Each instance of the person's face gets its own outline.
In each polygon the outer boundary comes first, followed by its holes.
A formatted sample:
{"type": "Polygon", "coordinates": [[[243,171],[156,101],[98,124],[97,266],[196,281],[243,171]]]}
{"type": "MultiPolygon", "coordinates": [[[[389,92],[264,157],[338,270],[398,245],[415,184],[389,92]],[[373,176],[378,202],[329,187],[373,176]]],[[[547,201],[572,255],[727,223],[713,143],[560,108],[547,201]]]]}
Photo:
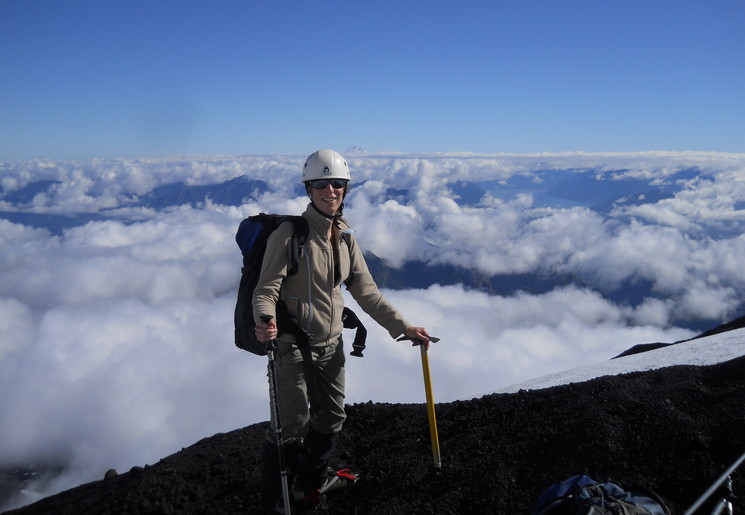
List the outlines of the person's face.
{"type": "Polygon", "coordinates": [[[310,181],[309,188],[309,193],[311,200],[318,209],[323,213],[330,216],[335,215],[343,202],[346,185],[346,181],[338,180],[330,180],[323,179],[316,181],[310,181]],[[322,188],[318,189],[321,185],[322,188]]]}

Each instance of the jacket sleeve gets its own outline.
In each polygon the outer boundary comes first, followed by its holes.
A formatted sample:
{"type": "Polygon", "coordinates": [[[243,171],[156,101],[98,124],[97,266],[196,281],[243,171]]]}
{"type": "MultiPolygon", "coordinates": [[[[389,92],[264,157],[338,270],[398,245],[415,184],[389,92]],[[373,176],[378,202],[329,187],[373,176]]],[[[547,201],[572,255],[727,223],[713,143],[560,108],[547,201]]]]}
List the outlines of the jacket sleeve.
{"type": "Polygon", "coordinates": [[[259,320],[261,315],[269,315],[276,318],[276,305],[279,299],[280,289],[288,271],[288,264],[290,260],[289,251],[290,247],[289,243],[293,233],[293,227],[291,223],[284,223],[272,233],[268,239],[259,279],[253,295],[253,306],[254,320],[259,320]]]}
{"type": "Polygon", "coordinates": [[[350,264],[352,276],[351,282],[348,286],[348,290],[363,310],[379,324],[388,331],[392,338],[396,338],[405,332],[409,325],[400,313],[383,297],[371,275],[361,250],[357,245],[355,238],[350,237],[350,264]]]}

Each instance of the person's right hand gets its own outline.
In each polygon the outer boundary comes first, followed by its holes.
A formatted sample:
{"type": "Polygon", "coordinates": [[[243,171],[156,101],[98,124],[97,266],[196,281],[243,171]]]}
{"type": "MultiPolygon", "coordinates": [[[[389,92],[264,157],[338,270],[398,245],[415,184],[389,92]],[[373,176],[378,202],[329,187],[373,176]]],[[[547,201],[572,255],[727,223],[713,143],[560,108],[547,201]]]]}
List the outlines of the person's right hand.
{"type": "Polygon", "coordinates": [[[262,342],[267,343],[277,338],[277,327],[276,320],[273,318],[267,322],[260,320],[256,323],[255,333],[258,341],[262,342]]]}

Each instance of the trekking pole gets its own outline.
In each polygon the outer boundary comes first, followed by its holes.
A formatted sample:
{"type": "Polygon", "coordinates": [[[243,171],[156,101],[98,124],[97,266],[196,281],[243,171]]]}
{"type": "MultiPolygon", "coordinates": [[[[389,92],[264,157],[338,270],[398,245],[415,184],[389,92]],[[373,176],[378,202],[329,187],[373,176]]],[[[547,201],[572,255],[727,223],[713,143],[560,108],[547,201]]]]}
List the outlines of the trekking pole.
{"type": "Polygon", "coordinates": [[[432,389],[427,350],[428,345],[419,343],[422,364],[427,404],[427,409],[430,433],[434,465],[437,468],[441,468],[441,457],[440,453],[435,411],[432,389]]]}
{"type": "MultiPolygon", "coordinates": [[[[287,465],[286,465],[279,407],[279,398],[275,367],[276,361],[276,340],[273,340],[267,344],[268,369],[270,384],[270,391],[272,410],[275,422],[275,435],[277,442],[281,483],[283,496],[284,508],[284,514],[291,515],[291,508],[289,490],[287,465]]],[[[273,316],[265,315],[260,318],[267,323],[272,320],[273,316]]]]}
{"type": "Polygon", "coordinates": [[[686,511],[684,515],[692,515],[714,494],[720,490],[720,486],[724,485],[724,494],[717,505],[716,509],[711,513],[732,513],[732,505],[729,497],[731,496],[731,475],[745,460],[745,453],[743,453],[734,463],[731,467],[724,472],[698,500],[686,511]]]}

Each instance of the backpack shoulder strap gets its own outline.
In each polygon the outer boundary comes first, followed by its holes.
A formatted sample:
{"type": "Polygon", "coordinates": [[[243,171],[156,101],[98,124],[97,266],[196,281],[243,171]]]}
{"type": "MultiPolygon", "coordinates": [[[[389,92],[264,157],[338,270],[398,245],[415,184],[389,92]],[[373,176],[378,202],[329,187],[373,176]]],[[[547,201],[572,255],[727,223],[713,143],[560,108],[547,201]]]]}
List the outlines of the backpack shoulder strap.
{"type": "Polygon", "coordinates": [[[294,229],[295,233],[295,237],[304,245],[307,239],[309,232],[309,226],[307,221],[304,217],[297,215],[299,216],[292,216],[288,219],[292,222],[294,229]]]}
{"type": "MultiPolygon", "coordinates": [[[[352,232],[342,232],[341,235],[342,241],[344,241],[346,245],[350,255],[350,263],[352,258],[351,251],[352,232]]],[[[344,283],[348,290],[352,283],[354,279],[354,273],[350,269],[350,274],[348,278],[344,282],[344,283]]]]}
{"type": "Polygon", "coordinates": [[[288,275],[293,275],[297,273],[298,269],[300,256],[301,256],[309,234],[309,227],[307,221],[301,216],[291,216],[287,219],[293,224],[293,237],[291,243],[291,263],[288,271],[288,275]]]}

